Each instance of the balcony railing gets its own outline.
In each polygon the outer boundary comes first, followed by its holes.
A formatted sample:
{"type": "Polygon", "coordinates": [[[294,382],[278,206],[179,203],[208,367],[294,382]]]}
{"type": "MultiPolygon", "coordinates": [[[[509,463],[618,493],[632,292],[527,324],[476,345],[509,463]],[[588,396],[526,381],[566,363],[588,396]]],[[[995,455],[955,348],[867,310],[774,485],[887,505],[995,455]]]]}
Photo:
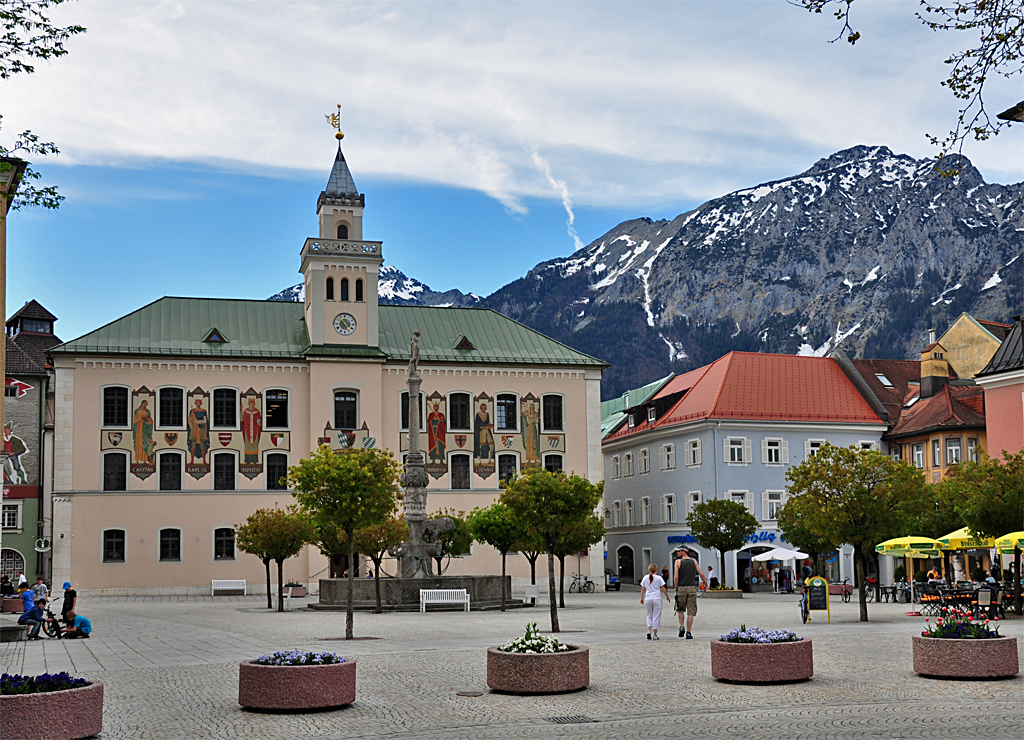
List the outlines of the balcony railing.
{"type": "Polygon", "coordinates": [[[302,257],[309,255],[349,255],[373,257],[379,257],[382,253],[382,242],[376,241],[361,241],[337,239],[325,239],[307,238],[300,253],[302,257]]]}

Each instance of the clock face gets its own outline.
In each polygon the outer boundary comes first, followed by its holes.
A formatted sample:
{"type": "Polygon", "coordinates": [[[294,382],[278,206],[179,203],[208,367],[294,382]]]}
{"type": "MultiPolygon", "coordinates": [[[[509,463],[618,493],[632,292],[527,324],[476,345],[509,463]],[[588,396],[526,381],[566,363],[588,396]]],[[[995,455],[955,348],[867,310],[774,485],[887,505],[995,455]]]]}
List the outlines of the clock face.
{"type": "Polygon", "coordinates": [[[354,332],[357,326],[356,320],[350,313],[340,313],[334,318],[333,323],[334,329],[339,335],[348,336],[354,332]]]}

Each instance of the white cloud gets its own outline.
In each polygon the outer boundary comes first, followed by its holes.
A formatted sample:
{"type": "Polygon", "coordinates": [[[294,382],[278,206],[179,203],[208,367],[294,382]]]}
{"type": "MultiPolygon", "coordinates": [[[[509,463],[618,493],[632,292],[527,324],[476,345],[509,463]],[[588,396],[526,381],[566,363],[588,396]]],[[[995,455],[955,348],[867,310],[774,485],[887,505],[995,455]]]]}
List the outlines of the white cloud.
{"type": "MultiPolygon", "coordinates": [[[[357,179],[369,175],[427,181],[484,191],[514,212],[524,212],[523,198],[556,196],[585,205],[637,206],[708,198],[773,177],[789,175],[837,149],[868,142],[924,158],[934,153],[923,133],[944,134],[956,114],[956,103],[939,84],[953,39],[924,29],[913,16],[914,2],[868,3],[856,10],[864,38],[855,46],[825,43],[837,33],[829,15],[812,15],[785,3],[730,2],[654,4],[510,3],[316,3],[196,2],[91,0],[62,6],[53,13],[56,22],[82,22],[90,31],[69,43],[69,56],[38,67],[37,74],[0,83],[6,133],[28,127],[61,144],[64,163],[126,163],[153,158],[207,162],[235,168],[325,170],[335,143],[322,115],[342,102],[346,153],[357,179]],[[543,150],[543,168],[532,156],[543,150]]],[[[1019,180],[1019,128],[966,151],[990,181],[1019,180]]],[[[1020,95],[1012,82],[992,81],[991,99],[1016,102],[1020,95]]]]}
{"type": "Polygon", "coordinates": [[[551,172],[550,164],[535,150],[532,154],[533,162],[544,174],[551,187],[560,195],[563,206],[567,214],[567,232],[573,240],[575,249],[580,249],[585,246],[574,227],[575,217],[573,206],[565,181],[555,179],[551,172]]]}

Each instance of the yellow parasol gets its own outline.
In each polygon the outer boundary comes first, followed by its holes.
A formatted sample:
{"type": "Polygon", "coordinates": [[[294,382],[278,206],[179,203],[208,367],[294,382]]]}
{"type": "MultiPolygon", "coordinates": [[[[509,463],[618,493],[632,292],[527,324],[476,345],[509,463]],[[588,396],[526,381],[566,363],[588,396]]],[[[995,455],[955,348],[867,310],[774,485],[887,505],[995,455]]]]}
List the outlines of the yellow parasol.
{"type": "Polygon", "coordinates": [[[941,557],[942,542],[929,538],[916,536],[908,536],[888,540],[877,545],[875,549],[880,554],[918,558],[937,558],[941,557]]]}
{"type": "Polygon", "coordinates": [[[1018,531],[1006,535],[996,540],[993,546],[1002,553],[1006,554],[1013,553],[1015,547],[1024,549],[1024,531],[1018,531]]]}
{"type": "Polygon", "coordinates": [[[967,527],[964,527],[937,539],[944,550],[964,550],[987,549],[994,547],[995,539],[982,537],[973,535],[967,527]]]}

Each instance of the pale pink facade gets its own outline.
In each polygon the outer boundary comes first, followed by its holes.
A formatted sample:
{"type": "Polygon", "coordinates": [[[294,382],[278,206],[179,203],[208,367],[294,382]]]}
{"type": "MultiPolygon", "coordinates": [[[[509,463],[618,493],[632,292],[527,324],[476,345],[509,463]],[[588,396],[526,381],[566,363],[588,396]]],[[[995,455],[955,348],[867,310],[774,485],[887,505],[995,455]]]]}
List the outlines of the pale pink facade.
{"type": "Polygon", "coordinates": [[[976,378],[977,382],[984,387],[985,399],[988,452],[991,457],[1000,457],[1004,450],[1011,453],[1016,453],[1024,449],[1024,369],[995,376],[976,378]]]}

